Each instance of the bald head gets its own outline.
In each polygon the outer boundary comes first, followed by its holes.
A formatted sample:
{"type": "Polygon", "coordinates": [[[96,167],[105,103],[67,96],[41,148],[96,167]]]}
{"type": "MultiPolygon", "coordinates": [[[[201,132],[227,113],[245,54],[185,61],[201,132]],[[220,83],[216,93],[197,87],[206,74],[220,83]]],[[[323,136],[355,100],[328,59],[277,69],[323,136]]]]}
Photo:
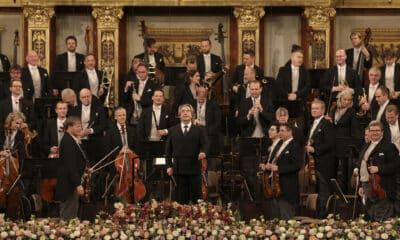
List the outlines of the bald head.
{"type": "Polygon", "coordinates": [[[38,54],[33,50],[29,50],[27,53],[26,58],[26,62],[30,65],[34,66],[38,65],[39,59],[38,54]]]}
{"type": "Polygon", "coordinates": [[[344,65],[347,58],[347,57],[346,53],[344,49],[338,49],[336,52],[336,63],[341,66],[343,66],[344,65]]]}
{"type": "Polygon", "coordinates": [[[85,88],[84,88],[80,91],[79,96],[80,100],[82,104],[82,105],[87,106],[91,104],[92,99],[92,95],[89,89],[85,88]]]}

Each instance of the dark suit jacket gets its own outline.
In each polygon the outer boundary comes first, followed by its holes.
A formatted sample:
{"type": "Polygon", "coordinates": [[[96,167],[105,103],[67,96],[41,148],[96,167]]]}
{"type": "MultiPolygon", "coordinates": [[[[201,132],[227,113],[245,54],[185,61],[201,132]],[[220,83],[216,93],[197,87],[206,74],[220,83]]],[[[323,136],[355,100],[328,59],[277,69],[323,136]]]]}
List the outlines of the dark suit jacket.
{"type": "Polygon", "coordinates": [[[302,154],[301,148],[298,142],[293,139],[285,148],[281,153],[277,161],[279,176],[279,182],[281,189],[281,194],[280,198],[285,200],[292,204],[297,205],[299,204],[299,182],[298,173],[303,163],[302,158],[302,154]]]}
{"type": "MultiPolygon", "coordinates": [[[[98,138],[102,136],[107,126],[107,121],[105,113],[103,107],[99,105],[92,102],[91,106],[90,115],[89,126],[91,123],[94,133],[89,135],[89,138],[93,138],[97,137],[98,138]]],[[[82,108],[82,104],[80,104],[73,108],[71,112],[71,116],[76,116],[80,118],[81,120],[82,108]]]]}
{"type": "MultiPolygon", "coordinates": [[[[211,70],[213,73],[217,73],[221,71],[222,69],[222,60],[219,56],[212,54],[211,55],[211,70]]],[[[205,64],[203,54],[199,54],[197,57],[197,70],[199,71],[201,79],[204,79],[205,73],[205,64]]]]}
{"type": "MultiPolygon", "coordinates": [[[[24,143],[25,144],[24,138],[25,136],[23,132],[19,130],[18,130],[15,137],[14,141],[14,145],[12,146],[12,150],[16,150],[13,156],[16,157],[18,152],[19,166],[19,171],[22,172],[24,162],[26,157],[25,147],[24,143]]],[[[0,136],[0,149],[3,149],[4,144],[6,140],[5,133],[2,127],[2,130],[0,136]]]]}
{"type": "MultiPolygon", "coordinates": [[[[236,84],[243,84],[244,74],[244,70],[245,72],[246,65],[242,64],[237,66],[233,75],[232,76],[231,84],[232,86],[236,84]]],[[[256,74],[255,79],[257,80],[261,80],[264,76],[263,70],[260,67],[256,65],[254,65],[254,69],[256,74]]]]}
{"type": "Polygon", "coordinates": [[[55,199],[62,202],[67,200],[73,193],[76,189],[77,186],[81,185],[81,178],[84,172],[86,164],[86,160],[80,149],[78,145],[69,133],[65,133],[60,143],[59,154],[59,165],[57,173],[57,184],[55,190],[55,199]]]}
{"type": "MultiPolygon", "coordinates": [[[[104,148],[105,146],[106,153],[110,152],[111,150],[118,146],[120,147],[119,151],[123,146],[121,138],[121,134],[116,123],[115,123],[107,130],[104,139],[104,148]]],[[[128,125],[124,126],[126,127],[128,143],[129,148],[133,151],[135,151],[137,146],[136,136],[134,128],[128,125]]],[[[116,152],[115,152],[111,155],[111,159],[115,159],[115,158],[119,153],[118,149],[116,152]]]]}
{"type": "MultiPolygon", "coordinates": [[[[381,178],[380,184],[384,189],[387,195],[391,200],[395,200],[396,190],[396,174],[398,173],[398,169],[400,165],[400,160],[397,148],[389,141],[382,139],[376,146],[372,151],[366,164],[374,165],[378,166],[379,170],[378,174],[381,178]]],[[[360,169],[362,159],[365,153],[371,143],[367,143],[363,148],[361,152],[356,166],[360,169]]]]}
{"type": "MultiPolygon", "coordinates": [[[[371,104],[370,106],[371,118],[372,120],[376,120],[379,110],[380,107],[379,106],[377,102],[375,104],[371,104]]],[[[389,102],[386,106],[385,109],[382,114],[380,120],[383,125],[387,124],[386,117],[385,118],[386,109],[388,105],[393,103],[393,102],[389,100],[389,102]]]]}
{"type": "MultiPolygon", "coordinates": [[[[19,102],[21,112],[25,115],[26,119],[26,122],[31,130],[36,128],[36,118],[33,105],[32,102],[24,98],[21,98],[19,102]]],[[[3,126],[8,114],[12,112],[12,103],[11,96],[8,96],[7,98],[0,102],[0,126],[3,126]]]]}
{"type": "MultiPolygon", "coordinates": [[[[156,65],[157,68],[163,72],[165,72],[166,68],[165,67],[164,57],[161,53],[155,52],[154,54],[156,65]]],[[[144,62],[145,58],[145,53],[142,53],[137,55],[133,58],[139,58],[143,60],[144,62]]]]}
{"type": "MultiPolygon", "coordinates": [[[[400,91],[400,65],[399,63],[395,63],[394,76],[394,90],[396,91],[400,91]]],[[[380,66],[381,74],[380,85],[384,85],[386,86],[385,82],[385,78],[386,64],[381,67],[380,66]]]]}
{"type": "Polygon", "coordinates": [[[199,175],[201,171],[201,163],[198,159],[198,153],[203,152],[208,153],[209,146],[207,142],[205,133],[203,129],[192,124],[186,136],[182,133],[181,124],[179,123],[168,130],[169,132],[166,144],[166,148],[165,153],[168,158],[167,164],[174,167],[174,174],[181,175],[199,175]],[[173,164],[169,157],[172,157],[174,160],[173,164]]]}
{"type": "MultiPolygon", "coordinates": [[[[21,78],[23,85],[23,87],[24,97],[29,100],[32,100],[34,95],[34,87],[32,77],[28,66],[26,66],[22,68],[21,78]]],[[[48,73],[47,70],[41,67],[38,67],[39,72],[41,79],[41,92],[40,96],[43,97],[51,97],[52,95],[52,89],[53,89],[51,81],[48,73]]]]}
{"type": "MultiPolygon", "coordinates": [[[[56,56],[55,72],[67,72],[68,70],[68,53],[66,52],[63,53],[56,56]]],[[[75,53],[76,63],[76,71],[82,71],[84,68],[84,61],[85,57],[84,55],[79,53],[75,53]]]]}
{"type": "MultiPolygon", "coordinates": [[[[391,132],[390,128],[389,123],[386,122],[384,126],[384,136],[383,136],[385,140],[388,140],[386,141],[391,142],[392,135],[391,132]]],[[[398,119],[397,121],[399,121],[398,119]]]]}
{"type": "Polygon", "coordinates": [[[9,72],[10,70],[10,62],[7,56],[3,54],[0,54],[0,60],[2,64],[4,72],[9,72]]]}
{"type": "MultiPolygon", "coordinates": [[[[353,65],[354,52],[354,48],[348,48],[350,49],[346,49],[346,51],[345,51],[347,56],[346,63],[348,66],[352,67],[353,65]]],[[[369,61],[366,61],[365,57],[364,59],[365,59],[363,64],[365,68],[369,68],[368,69],[372,67],[372,53],[373,52],[369,51],[370,57],[369,61]]],[[[359,63],[357,63],[357,68],[358,70],[359,63]]],[[[360,55],[362,54],[361,52],[360,55]]]]}
{"type": "MultiPolygon", "coordinates": [[[[138,126],[137,127],[138,139],[142,141],[146,141],[150,139],[149,138],[151,133],[152,122],[153,118],[153,110],[152,106],[151,106],[144,109],[141,115],[138,126]]],[[[167,106],[163,105],[161,108],[160,118],[158,123],[159,127],[159,129],[167,129],[173,126],[174,122],[175,116],[172,115],[170,110],[167,106]]],[[[163,138],[161,138],[161,140],[166,140],[163,138]]]]}
{"type": "Polygon", "coordinates": [[[185,104],[189,104],[195,107],[196,103],[195,97],[192,93],[188,84],[186,82],[184,85],[178,86],[174,89],[174,102],[172,107],[172,111],[175,116],[178,112],[178,109],[180,105],[185,104]]]}
{"type": "MultiPolygon", "coordinates": [[[[251,96],[242,101],[239,107],[238,122],[241,131],[240,136],[243,137],[251,137],[252,134],[256,126],[256,122],[254,117],[247,119],[248,111],[252,108],[253,104],[251,96]]],[[[275,121],[275,115],[274,111],[273,106],[270,100],[262,96],[261,97],[261,104],[263,108],[263,111],[259,113],[259,117],[261,125],[265,135],[267,132],[271,122],[275,121]]]]}
{"type": "MultiPolygon", "coordinates": [[[[160,88],[158,84],[155,81],[148,79],[144,87],[141,99],[138,103],[138,105],[139,103],[143,109],[152,105],[152,96],[155,90],[160,88]]],[[[127,116],[128,120],[126,121],[130,122],[130,119],[135,109],[135,105],[132,98],[133,89],[131,88],[126,92],[122,94],[124,94],[123,98],[124,98],[123,106],[126,108],[127,112],[127,116]]],[[[136,93],[138,93],[139,80],[137,79],[135,80],[134,81],[134,85],[136,93]]]]}
{"type": "MultiPolygon", "coordinates": [[[[84,70],[80,72],[80,73],[73,83],[73,88],[74,90],[77,94],[79,97],[79,93],[81,89],[86,88],[90,90],[89,78],[87,73],[85,69],[84,70]]],[[[101,71],[96,70],[96,72],[98,79],[99,89],[102,82],[103,72],[101,71]]],[[[105,97],[107,94],[107,92],[105,92],[98,100],[101,102],[99,103],[104,103],[105,97]]]]}
{"type": "MultiPolygon", "coordinates": [[[[215,101],[211,100],[207,100],[206,103],[206,109],[205,116],[206,126],[204,127],[208,138],[210,148],[209,149],[209,153],[215,155],[215,154],[219,154],[221,151],[221,144],[220,140],[222,135],[221,128],[221,118],[222,114],[221,110],[219,106],[215,101]]],[[[196,102],[194,107],[195,111],[196,113],[197,111],[197,102],[196,102]]]]}
{"type": "MultiPolygon", "coordinates": [[[[288,94],[293,92],[292,87],[292,75],[291,64],[289,63],[279,69],[276,82],[277,87],[280,92],[280,98],[284,100],[287,100],[288,94]]],[[[304,102],[305,102],[310,90],[310,77],[307,69],[303,66],[303,65],[299,67],[299,76],[298,89],[295,93],[297,94],[297,99],[301,99],[303,103],[304,102]]]]}
{"type": "MultiPolygon", "coordinates": [[[[324,74],[322,80],[320,84],[320,88],[321,90],[324,94],[326,99],[330,97],[331,90],[332,88],[332,83],[334,79],[334,83],[333,86],[338,86],[339,77],[338,76],[338,69],[337,65],[335,65],[327,70],[324,74]]],[[[362,85],[361,81],[358,76],[357,72],[352,69],[350,65],[346,65],[346,80],[349,86],[349,87],[354,89],[354,100],[360,93],[362,85]]],[[[332,98],[336,98],[338,92],[334,92],[336,93],[332,94],[332,98]]]]}
{"type": "Polygon", "coordinates": [[[43,139],[45,153],[47,156],[50,152],[50,148],[54,146],[58,146],[58,136],[57,119],[48,119],[46,122],[46,126],[44,130],[44,134],[43,139]]]}
{"type": "Polygon", "coordinates": [[[336,124],[335,121],[335,114],[336,108],[332,109],[330,113],[330,117],[332,118],[335,128],[336,138],[349,138],[360,137],[361,133],[359,124],[358,120],[356,116],[356,112],[354,108],[350,106],[342,116],[336,124]]]}
{"type": "Polygon", "coordinates": [[[312,145],[316,151],[313,154],[315,161],[315,169],[320,172],[327,182],[328,180],[336,177],[337,169],[337,162],[335,156],[335,138],[332,136],[335,136],[334,125],[324,118],[322,118],[319,123],[314,132],[312,136],[310,137],[312,141],[312,145]]]}

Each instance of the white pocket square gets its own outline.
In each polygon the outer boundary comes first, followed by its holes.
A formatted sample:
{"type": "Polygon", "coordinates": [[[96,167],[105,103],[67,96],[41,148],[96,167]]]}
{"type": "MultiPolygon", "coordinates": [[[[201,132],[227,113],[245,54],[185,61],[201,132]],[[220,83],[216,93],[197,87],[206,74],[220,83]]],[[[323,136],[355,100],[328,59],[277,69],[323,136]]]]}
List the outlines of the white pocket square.
{"type": "Polygon", "coordinates": [[[384,156],[384,153],[379,153],[378,156],[384,156]]]}
{"type": "Polygon", "coordinates": [[[318,129],[318,132],[321,132],[322,130],[323,129],[318,129]]]}
{"type": "Polygon", "coordinates": [[[287,150],[285,153],[285,154],[289,154],[290,152],[287,150]]]}
{"type": "Polygon", "coordinates": [[[169,118],[168,114],[167,116],[166,114],[165,118],[169,118]]]}
{"type": "Polygon", "coordinates": [[[148,89],[147,92],[151,92],[152,90],[153,89],[148,89]]]}

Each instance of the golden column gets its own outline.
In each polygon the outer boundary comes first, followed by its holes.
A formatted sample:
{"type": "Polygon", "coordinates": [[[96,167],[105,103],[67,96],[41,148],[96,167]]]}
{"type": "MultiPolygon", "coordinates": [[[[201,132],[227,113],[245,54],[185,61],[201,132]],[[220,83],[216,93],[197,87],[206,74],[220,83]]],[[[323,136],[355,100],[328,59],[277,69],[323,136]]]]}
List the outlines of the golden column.
{"type": "Polygon", "coordinates": [[[119,86],[118,75],[118,71],[119,63],[118,65],[119,53],[119,22],[123,15],[122,7],[111,7],[100,6],[96,7],[93,7],[92,16],[96,19],[97,27],[98,68],[103,70],[106,78],[110,79],[111,84],[108,90],[109,92],[109,96],[105,101],[109,100],[109,105],[112,109],[113,106],[118,106],[118,92],[119,86]]]}
{"type": "Polygon", "coordinates": [[[309,27],[308,32],[308,37],[307,41],[309,45],[308,52],[307,67],[316,69],[321,68],[329,68],[329,62],[331,39],[331,20],[335,17],[336,13],[335,8],[325,7],[306,7],[304,11],[304,16],[306,19],[309,27]]]}
{"type": "Polygon", "coordinates": [[[49,70],[50,68],[50,21],[54,14],[54,7],[30,6],[25,6],[23,10],[24,15],[27,20],[28,24],[28,28],[27,32],[28,38],[28,50],[35,50],[39,57],[39,65],[49,70]]]}
{"type": "Polygon", "coordinates": [[[265,14],[263,7],[253,7],[248,6],[244,7],[235,7],[234,11],[233,13],[237,20],[238,26],[238,42],[239,46],[238,57],[238,62],[241,63],[242,59],[243,52],[250,50],[254,51],[256,54],[256,64],[260,63],[259,62],[259,45],[260,23],[259,25],[260,20],[265,14]]]}

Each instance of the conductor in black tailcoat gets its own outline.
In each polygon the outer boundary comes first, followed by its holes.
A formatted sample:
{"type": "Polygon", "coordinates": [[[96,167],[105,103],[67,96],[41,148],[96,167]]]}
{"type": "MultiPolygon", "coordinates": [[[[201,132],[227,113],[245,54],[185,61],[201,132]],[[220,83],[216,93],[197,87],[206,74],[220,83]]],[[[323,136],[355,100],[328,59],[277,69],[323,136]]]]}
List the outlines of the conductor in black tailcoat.
{"type": "Polygon", "coordinates": [[[64,123],[65,133],[60,143],[59,150],[59,166],[57,174],[57,183],[55,191],[55,200],[61,201],[60,206],[60,217],[67,220],[77,217],[79,205],[79,196],[84,196],[84,189],[82,185],[81,178],[83,176],[86,164],[86,156],[80,145],[80,136],[82,131],[82,127],[80,119],[76,117],[69,117],[64,123]]]}
{"type": "Polygon", "coordinates": [[[194,110],[192,106],[188,104],[185,104],[180,106],[178,110],[181,122],[173,127],[169,128],[165,154],[169,156],[167,164],[168,164],[167,173],[170,176],[175,175],[177,183],[176,194],[177,200],[179,203],[186,204],[190,201],[195,204],[201,197],[201,159],[205,158],[208,147],[205,133],[203,129],[194,125],[192,121],[194,117],[194,110]]]}

